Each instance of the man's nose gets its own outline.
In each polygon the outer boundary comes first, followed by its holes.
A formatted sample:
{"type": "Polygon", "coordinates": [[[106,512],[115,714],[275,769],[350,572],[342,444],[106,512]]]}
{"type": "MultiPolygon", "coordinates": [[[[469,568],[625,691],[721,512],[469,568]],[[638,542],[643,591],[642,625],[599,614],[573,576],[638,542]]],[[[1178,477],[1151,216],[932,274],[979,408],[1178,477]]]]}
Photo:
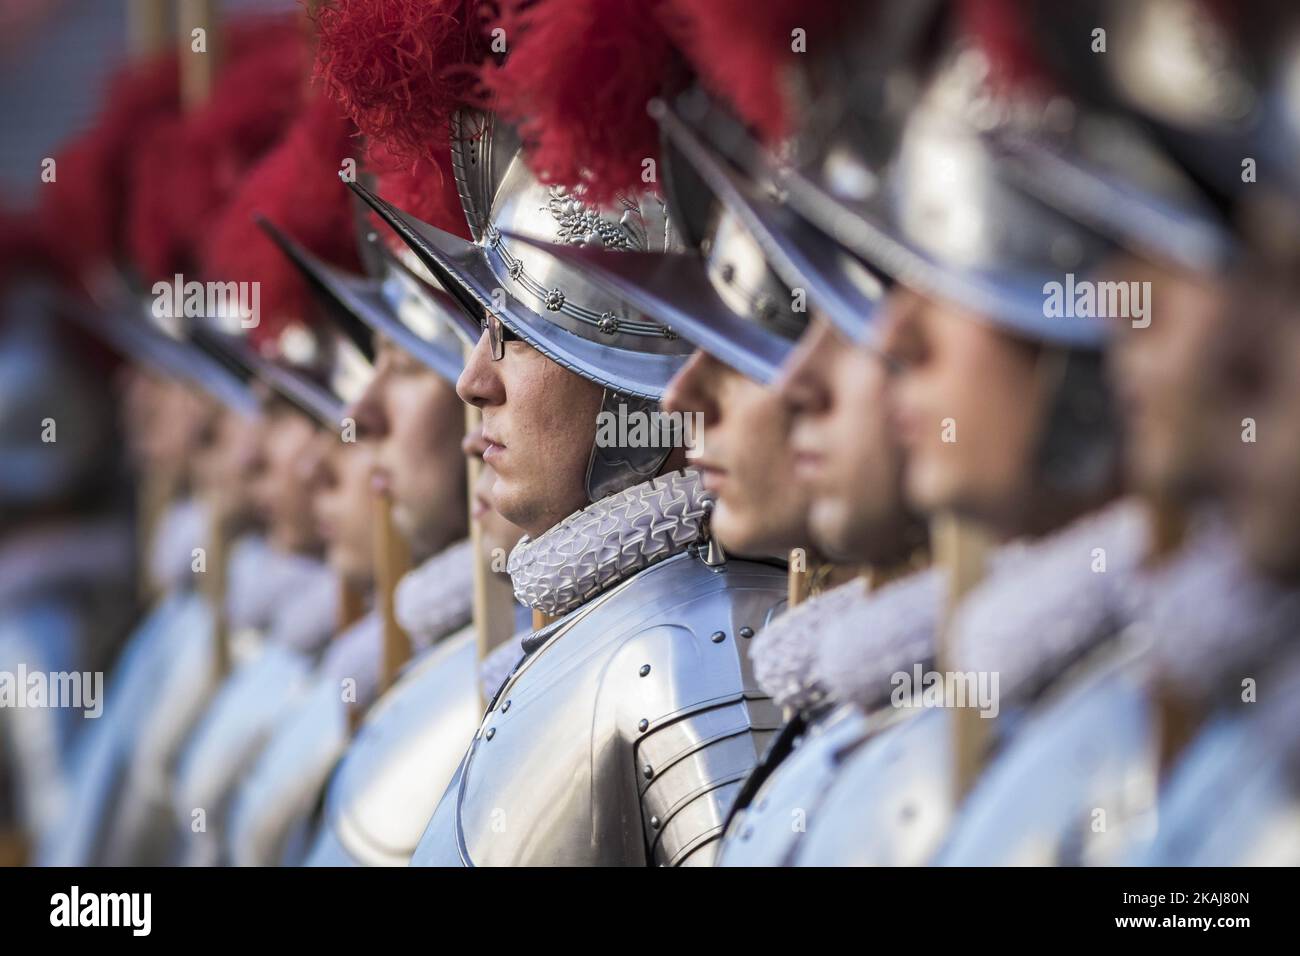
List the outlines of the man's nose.
{"type": "Polygon", "coordinates": [[[357,437],[369,439],[381,438],[388,434],[389,425],[384,408],[383,395],[387,380],[387,375],[376,372],[363,391],[344,411],[344,417],[355,422],[357,437]]]}
{"type": "Polygon", "coordinates": [[[717,376],[709,374],[709,362],[704,352],[697,350],[674,376],[666,388],[662,402],[664,409],[669,412],[686,413],[701,412],[707,421],[716,419],[716,400],[709,383],[717,381],[717,376]]]}
{"type": "Polygon", "coordinates": [[[835,337],[828,323],[822,319],[817,319],[810,326],[786,362],[774,386],[784,403],[795,413],[809,413],[821,409],[826,403],[825,375],[829,353],[835,337]]]}
{"type": "Polygon", "coordinates": [[[486,329],[468,357],[464,368],[456,384],[457,395],[467,404],[479,408],[504,402],[506,392],[497,367],[501,364],[492,359],[490,343],[486,329]]]}

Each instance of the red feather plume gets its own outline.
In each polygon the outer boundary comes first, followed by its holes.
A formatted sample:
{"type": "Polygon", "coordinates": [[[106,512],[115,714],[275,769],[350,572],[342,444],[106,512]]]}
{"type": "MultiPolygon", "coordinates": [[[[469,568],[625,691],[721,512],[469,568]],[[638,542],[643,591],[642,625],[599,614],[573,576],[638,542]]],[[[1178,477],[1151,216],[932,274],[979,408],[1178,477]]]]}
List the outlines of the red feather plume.
{"type": "Polygon", "coordinates": [[[646,111],[649,100],[663,92],[663,83],[674,62],[673,44],[657,19],[663,0],[504,0],[498,24],[505,32],[508,48],[504,63],[483,69],[484,84],[495,96],[493,107],[505,118],[516,123],[527,145],[530,165],[542,180],[571,186],[585,183],[588,197],[597,203],[611,200],[620,193],[644,189],[643,163],[659,154],[658,130],[646,111]]]}
{"type": "Polygon", "coordinates": [[[83,277],[112,261],[122,246],[127,197],[125,188],[133,152],[138,149],[144,136],[156,125],[178,115],[179,73],[176,54],[172,53],[125,68],[110,81],[104,109],[92,126],[63,148],[56,157],[56,180],[42,186],[39,208],[42,230],[83,277]]]}
{"type": "Polygon", "coordinates": [[[349,194],[337,175],[344,161],[355,148],[355,129],[331,99],[315,96],[279,144],[256,165],[218,218],[203,249],[203,272],[210,280],[259,282],[261,323],[249,333],[253,342],[261,347],[274,343],[287,325],[297,322],[311,324],[316,315],[309,288],[296,267],[254,221],[261,214],[323,260],[347,270],[360,271],[349,194]]]}
{"type": "MultiPolygon", "coordinates": [[[[452,169],[450,152],[446,148],[437,151],[433,157],[410,163],[399,159],[380,143],[372,143],[368,153],[368,167],[375,176],[375,189],[379,196],[403,211],[425,222],[466,239],[471,237],[452,169]]],[[[376,215],[371,218],[391,248],[400,249],[406,246],[376,215]]]]}
{"type": "Polygon", "coordinates": [[[307,57],[305,39],[293,18],[266,22],[230,59],[217,75],[210,100],[194,113],[157,124],[135,149],[129,174],[130,204],[127,213],[127,244],[134,263],[146,281],[190,270],[196,265],[197,250],[215,215],[232,195],[247,169],[281,138],[287,125],[302,107],[307,57]]]}
{"type": "Polygon", "coordinates": [[[1049,85],[1048,72],[1035,47],[1029,28],[1029,17],[1021,7],[1020,0],[961,0],[958,9],[960,28],[988,58],[992,82],[1004,91],[1049,85]]]}
{"type": "Polygon", "coordinates": [[[791,131],[791,118],[782,79],[785,72],[801,55],[815,56],[818,48],[835,42],[833,27],[847,4],[840,0],[665,0],[662,21],[697,75],[702,86],[725,103],[766,142],[776,142],[791,131]],[[793,30],[806,30],[807,54],[795,53],[793,30]]]}
{"type": "Polygon", "coordinates": [[[396,158],[409,163],[426,160],[449,141],[449,120],[455,110],[474,98],[475,67],[486,54],[481,0],[332,0],[319,8],[314,16],[318,33],[315,75],[367,137],[383,143],[396,158]]]}

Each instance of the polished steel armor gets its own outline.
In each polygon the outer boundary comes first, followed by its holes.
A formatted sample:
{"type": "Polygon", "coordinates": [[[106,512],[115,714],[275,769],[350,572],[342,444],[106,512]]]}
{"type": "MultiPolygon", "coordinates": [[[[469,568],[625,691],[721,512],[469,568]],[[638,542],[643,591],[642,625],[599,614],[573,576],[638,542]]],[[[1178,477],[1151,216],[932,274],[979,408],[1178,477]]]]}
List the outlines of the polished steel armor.
{"type": "Polygon", "coordinates": [[[772,866],[787,864],[797,852],[810,820],[815,818],[845,755],[868,733],[866,718],[852,706],[842,706],[815,720],[798,742],[797,747],[776,766],[745,808],[734,814],[719,849],[718,864],[726,866],[772,866]]]}
{"type": "Polygon", "coordinates": [[[480,714],[477,680],[477,647],[473,630],[467,627],[424,654],[375,706],[336,771],[327,793],[324,820],[307,861],[309,865],[401,865],[407,863],[424,827],[475,730],[480,714]]]}
{"type": "Polygon", "coordinates": [[[750,673],[742,628],[761,628],[783,601],[786,575],[775,568],[739,560],[712,567],[693,549],[662,561],[576,609],[537,637],[535,648],[498,692],[424,834],[411,862],[428,865],[551,865],[706,864],[712,861],[727,809],[781,719],[750,673]]]}
{"type": "Polygon", "coordinates": [[[1066,687],[1059,698],[1029,718],[1014,742],[992,763],[966,802],[936,863],[944,865],[1094,865],[1119,862],[1123,852],[1150,839],[1158,778],[1158,764],[1155,716],[1131,647],[1122,647],[1085,679],[1066,687]]]}

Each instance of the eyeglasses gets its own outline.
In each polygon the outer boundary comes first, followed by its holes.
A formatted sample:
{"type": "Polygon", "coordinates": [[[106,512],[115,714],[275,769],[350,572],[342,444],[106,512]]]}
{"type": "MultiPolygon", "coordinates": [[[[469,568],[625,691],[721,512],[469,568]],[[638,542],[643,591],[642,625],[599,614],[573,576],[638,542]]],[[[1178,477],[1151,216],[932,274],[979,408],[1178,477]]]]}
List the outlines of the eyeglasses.
{"type": "Polygon", "coordinates": [[[505,342],[519,340],[518,336],[503,323],[495,312],[488,311],[482,322],[482,329],[487,332],[491,349],[491,356],[494,361],[500,361],[504,356],[505,342]]]}

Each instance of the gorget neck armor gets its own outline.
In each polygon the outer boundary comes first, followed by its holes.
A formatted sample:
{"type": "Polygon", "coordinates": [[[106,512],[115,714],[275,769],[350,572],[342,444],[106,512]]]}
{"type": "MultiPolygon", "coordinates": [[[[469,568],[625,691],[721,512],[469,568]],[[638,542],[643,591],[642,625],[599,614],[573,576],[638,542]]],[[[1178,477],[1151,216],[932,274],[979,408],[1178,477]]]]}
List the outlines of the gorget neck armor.
{"type": "Polygon", "coordinates": [[[512,580],[516,598],[525,605],[553,616],[566,614],[651,565],[682,552],[706,536],[711,500],[704,491],[698,471],[682,470],[649,480],[596,502],[568,517],[534,540],[525,535],[511,552],[507,568],[512,580]]]}

